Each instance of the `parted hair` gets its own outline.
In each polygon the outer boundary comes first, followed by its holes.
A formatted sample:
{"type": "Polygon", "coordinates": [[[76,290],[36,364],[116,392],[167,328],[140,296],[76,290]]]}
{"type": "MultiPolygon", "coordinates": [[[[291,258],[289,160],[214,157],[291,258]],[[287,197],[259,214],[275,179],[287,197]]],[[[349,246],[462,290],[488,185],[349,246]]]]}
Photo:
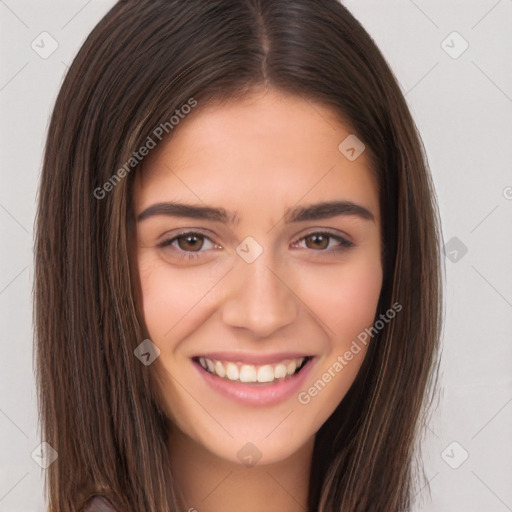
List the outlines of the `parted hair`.
{"type": "Polygon", "coordinates": [[[377,318],[397,302],[403,309],[373,338],[362,366],[350,390],[316,435],[309,489],[308,512],[394,512],[410,510],[420,466],[418,445],[436,389],[442,311],[441,300],[440,225],[434,190],[423,145],[397,80],[371,37],[340,2],[330,0],[121,0],[103,17],[84,42],[65,77],[53,109],[46,144],[37,204],[34,295],[36,367],[41,435],[59,454],[46,471],[45,492],[50,512],[77,512],[92,495],[104,495],[119,512],[177,512],[179,505],[167,449],[167,419],[155,398],[158,391],[151,370],[134,357],[134,350],[146,336],[134,251],[133,179],[141,165],[131,167],[103,198],[96,193],[145,143],[152,132],[192,98],[200,105],[242,97],[257,88],[273,88],[326,106],[343,118],[366,147],[378,185],[382,227],[384,280],[376,314],[377,318]]]}

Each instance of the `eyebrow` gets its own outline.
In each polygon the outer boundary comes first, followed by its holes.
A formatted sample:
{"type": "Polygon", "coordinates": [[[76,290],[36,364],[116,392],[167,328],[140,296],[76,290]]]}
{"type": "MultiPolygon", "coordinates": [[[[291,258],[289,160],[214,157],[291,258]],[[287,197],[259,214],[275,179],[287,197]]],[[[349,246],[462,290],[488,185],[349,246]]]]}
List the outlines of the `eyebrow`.
{"type": "MultiPolygon", "coordinates": [[[[324,202],[299,207],[288,208],[283,217],[285,223],[290,223],[326,219],[342,215],[347,216],[355,216],[365,220],[375,221],[373,213],[365,207],[350,201],[340,200],[336,201],[324,202]]],[[[219,208],[199,205],[178,203],[179,202],[168,202],[155,204],[142,211],[137,217],[138,222],[153,216],[162,215],[177,217],[182,217],[213,221],[228,224],[233,224],[238,223],[239,219],[236,212],[230,212],[220,206],[219,208]]]]}

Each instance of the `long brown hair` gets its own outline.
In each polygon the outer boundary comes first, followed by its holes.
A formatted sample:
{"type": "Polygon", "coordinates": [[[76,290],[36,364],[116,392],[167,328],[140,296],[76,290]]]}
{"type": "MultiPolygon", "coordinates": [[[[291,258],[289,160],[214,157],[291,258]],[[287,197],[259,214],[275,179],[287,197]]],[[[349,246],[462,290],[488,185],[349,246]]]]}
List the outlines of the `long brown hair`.
{"type": "Polygon", "coordinates": [[[422,430],[437,378],[441,316],[440,222],[424,149],[397,81],[372,39],[348,10],[335,0],[120,0],[94,28],[73,62],[60,90],[50,123],[38,199],[35,257],[35,343],[42,438],[58,452],[58,458],[47,470],[45,491],[51,512],[76,512],[95,491],[109,496],[120,510],[152,512],[179,510],[166,448],[166,419],[155,399],[157,390],[148,368],[134,356],[134,350],[146,337],[136,273],[131,192],[137,162],[126,165],[157,127],[167,123],[174,113],[193,98],[199,105],[240,97],[257,87],[271,87],[329,107],[347,121],[368,149],[379,186],[383,241],[384,280],[376,318],[398,302],[404,309],[378,333],[349,392],[316,436],[309,495],[309,511],[392,512],[410,510],[414,485],[415,444],[422,430]]]}

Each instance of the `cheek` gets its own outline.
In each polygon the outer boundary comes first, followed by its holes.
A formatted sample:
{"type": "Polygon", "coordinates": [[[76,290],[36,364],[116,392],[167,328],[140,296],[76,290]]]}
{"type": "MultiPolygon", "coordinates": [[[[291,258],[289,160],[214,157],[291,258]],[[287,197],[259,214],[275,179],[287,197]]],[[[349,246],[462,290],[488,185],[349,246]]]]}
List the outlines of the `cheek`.
{"type": "Polygon", "coordinates": [[[373,323],[382,285],[382,268],[379,259],[359,260],[350,265],[327,268],[310,276],[303,284],[304,296],[308,297],[307,303],[315,314],[322,322],[330,339],[337,343],[348,343],[357,336],[357,334],[373,323]]]}
{"type": "Polygon", "coordinates": [[[145,321],[149,336],[157,345],[170,336],[170,332],[176,328],[191,309],[204,295],[203,287],[199,288],[194,284],[198,282],[197,278],[191,281],[189,273],[172,271],[166,263],[156,258],[143,255],[139,257],[139,270],[143,309],[145,321]]]}
{"type": "Polygon", "coordinates": [[[138,258],[140,284],[142,296],[142,305],[145,322],[149,337],[163,352],[173,352],[177,347],[180,341],[193,333],[196,327],[206,320],[213,313],[212,298],[212,291],[229,270],[229,265],[224,264],[214,265],[184,267],[173,267],[160,258],[147,252],[140,251],[138,258]]]}
{"type": "Polygon", "coordinates": [[[164,334],[172,325],[175,308],[169,308],[168,302],[173,302],[175,307],[176,302],[172,296],[178,291],[176,286],[170,287],[166,279],[163,279],[163,273],[159,265],[150,259],[142,256],[139,259],[139,269],[140,283],[142,294],[142,301],[144,317],[150,339],[157,344],[164,334]]]}
{"type": "Polygon", "coordinates": [[[315,305],[313,312],[325,327],[328,337],[328,345],[321,356],[316,370],[298,397],[298,402],[304,407],[303,414],[313,419],[312,429],[316,431],[334,411],[352,385],[359,371],[368,349],[369,338],[364,331],[373,325],[382,283],[382,268],[378,259],[361,260],[344,268],[338,267],[330,272],[324,272],[322,276],[317,275],[314,284],[310,286],[308,303],[315,305]]]}

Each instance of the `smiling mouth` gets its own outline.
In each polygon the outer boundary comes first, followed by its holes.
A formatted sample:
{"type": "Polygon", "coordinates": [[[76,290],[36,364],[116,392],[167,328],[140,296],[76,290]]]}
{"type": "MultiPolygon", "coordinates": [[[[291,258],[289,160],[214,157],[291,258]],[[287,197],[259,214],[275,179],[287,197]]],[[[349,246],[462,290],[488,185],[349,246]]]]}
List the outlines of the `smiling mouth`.
{"type": "Polygon", "coordinates": [[[271,384],[283,381],[293,377],[299,373],[309,362],[314,357],[308,356],[299,358],[283,360],[275,364],[269,364],[257,365],[212,359],[205,357],[196,357],[192,359],[205,371],[222,379],[227,381],[248,384],[271,384]]]}

